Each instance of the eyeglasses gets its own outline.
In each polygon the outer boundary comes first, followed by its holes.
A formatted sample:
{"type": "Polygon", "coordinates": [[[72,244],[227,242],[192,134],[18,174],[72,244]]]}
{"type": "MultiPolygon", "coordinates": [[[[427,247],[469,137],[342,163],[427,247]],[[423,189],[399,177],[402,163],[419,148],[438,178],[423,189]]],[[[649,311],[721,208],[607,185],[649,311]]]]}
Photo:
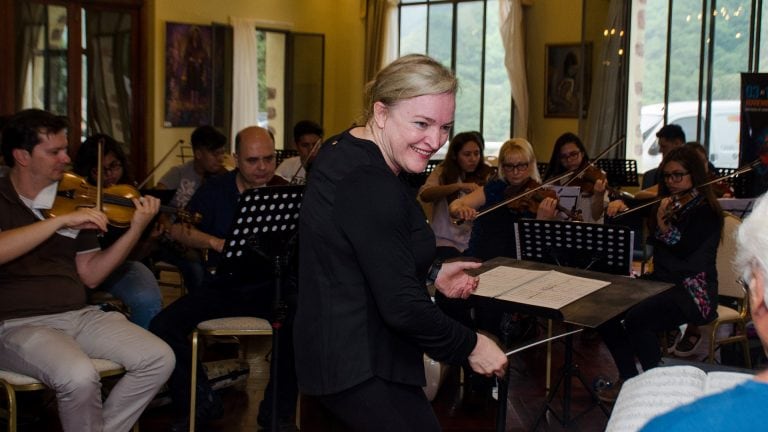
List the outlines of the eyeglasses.
{"type": "Polygon", "coordinates": [[[565,161],[577,158],[581,153],[581,151],[576,150],[578,151],[573,151],[565,154],[561,154],[560,157],[561,160],[565,161]]]}
{"type": "Polygon", "coordinates": [[[521,163],[514,164],[508,163],[503,163],[502,165],[502,169],[506,172],[524,171],[528,169],[529,165],[529,163],[525,162],[521,163]]]}
{"type": "Polygon", "coordinates": [[[121,162],[116,160],[111,163],[103,168],[105,173],[107,173],[114,172],[123,168],[123,166],[121,162]]]}
{"type": "Polygon", "coordinates": [[[663,173],[663,178],[665,181],[680,182],[683,178],[684,176],[689,175],[689,172],[671,172],[669,173],[663,173]]]}

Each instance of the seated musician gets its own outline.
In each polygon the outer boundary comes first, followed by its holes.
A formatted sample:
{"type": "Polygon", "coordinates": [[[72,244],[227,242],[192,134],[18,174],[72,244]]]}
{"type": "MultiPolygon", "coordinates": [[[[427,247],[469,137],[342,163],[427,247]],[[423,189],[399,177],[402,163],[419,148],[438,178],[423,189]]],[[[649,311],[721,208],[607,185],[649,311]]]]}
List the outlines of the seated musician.
{"type": "MultiPolygon", "coordinates": [[[[177,364],[169,382],[170,392],[178,418],[171,430],[186,430],[190,397],[191,347],[188,336],[199,322],[216,318],[240,316],[271,317],[274,291],[274,280],[271,262],[255,259],[248,269],[243,269],[242,280],[234,281],[208,273],[201,289],[181,297],[157,315],[150,325],[151,330],[171,345],[177,357],[177,364]]],[[[208,264],[214,267],[218,264],[225,240],[237,209],[240,194],[249,189],[267,186],[284,185],[289,182],[275,174],[275,146],[267,130],[260,127],[248,127],[239,132],[235,141],[235,170],[207,180],[197,191],[189,202],[188,209],[201,215],[203,219],[195,229],[176,225],[168,228],[174,239],[190,247],[209,249],[208,264]]],[[[295,412],[297,392],[290,327],[285,325],[280,338],[280,381],[278,402],[280,421],[290,423],[295,412]]],[[[223,414],[220,398],[211,389],[203,368],[198,367],[197,418],[203,423],[218,418],[223,414]]],[[[271,378],[259,411],[258,424],[267,427],[271,421],[272,391],[271,378]]]]}
{"type": "Polygon", "coordinates": [[[293,135],[294,143],[299,155],[283,160],[276,170],[276,174],[284,178],[293,184],[305,184],[307,177],[307,165],[311,162],[314,157],[313,150],[317,152],[315,145],[323,136],[323,128],[318,124],[309,120],[303,120],[296,123],[293,129],[293,135]]]}
{"type": "Polygon", "coordinates": [[[482,187],[450,203],[449,211],[454,218],[473,221],[473,227],[466,255],[486,260],[499,256],[516,257],[516,245],[514,233],[514,221],[524,218],[553,219],[557,210],[557,202],[555,198],[536,193],[531,194],[524,199],[512,201],[505,207],[487,213],[475,220],[479,209],[491,206],[540,185],[540,178],[533,149],[528,141],[520,138],[514,138],[505,142],[500,149],[499,156],[500,169],[496,177],[482,187]]]}
{"type": "MultiPolygon", "coordinates": [[[[150,321],[162,308],[162,297],[157,280],[152,272],[140,261],[148,254],[147,250],[160,233],[154,226],[149,234],[145,234],[133,249],[128,259],[117,267],[98,288],[108,292],[128,307],[131,321],[144,328],[148,328],[150,321]]],[[[129,173],[127,158],[120,144],[110,136],[103,134],[96,134],[85,140],[78,150],[73,163],[73,171],[84,178],[92,185],[96,184],[98,157],[98,142],[103,141],[102,171],[103,169],[102,184],[107,194],[111,187],[118,185],[132,185],[133,181],[129,173]]],[[[98,239],[102,249],[112,245],[126,230],[110,225],[107,232],[98,239]]]]}
{"type": "MultiPolygon", "coordinates": [[[[484,185],[494,172],[493,168],[485,162],[484,153],[484,140],[480,132],[460,132],[451,139],[445,159],[433,170],[420,190],[419,196],[422,202],[433,204],[431,226],[436,235],[437,257],[445,259],[459,256],[467,249],[471,232],[472,225],[471,220],[459,226],[452,223],[448,205],[457,199],[468,194],[484,185]]],[[[436,294],[438,299],[446,299],[438,290],[436,294]]]]}
{"type": "MultiPolygon", "coordinates": [[[[528,141],[514,137],[503,144],[499,152],[500,172],[483,186],[451,202],[449,209],[452,217],[473,222],[469,246],[464,255],[486,260],[501,256],[516,257],[516,244],[513,223],[523,218],[553,219],[557,210],[557,202],[555,198],[535,192],[525,199],[512,201],[507,205],[478,216],[478,210],[492,206],[540,185],[540,178],[533,149],[528,141]]],[[[442,308],[448,315],[471,328],[485,330],[501,338],[503,346],[515,339],[523,337],[535,328],[535,319],[514,314],[509,314],[486,305],[474,305],[471,300],[451,300],[449,308],[442,308]],[[470,309],[476,307],[475,318],[471,317],[470,309]]],[[[489,394],[490,382],[474,373],[464,365],[469,402],[489,394]]]]}
{"type": "MultiPolygon", "coordinates": [[[[170,203],[171,206],[181,209],[185,208],[193,195],[206,179],[227,172],[224,162],[227,152],[227,137],[212,126],[206,125],[195,129],[191,135],[190,139],[193,151],[193,160],[173,167],[158,181],[157,189],[172,189],[176,191],[170,203]]],[[[200,250],[184,247],[167,236],[163,236],[158,243],[157,247],[152,256],[155,261],[165,261],[177,267],[182,274],[185,288],[191,292],[199,289],[203,282],[204,272],[200,250]]],[[[174,217],[164,218],[164,223],[169,225],[175,221],[174,217]]]]}
{"type": "MultiPolygon", "coordinates": [[[[605,175],[598,167],[589,167],[579,179],[564,178],[559,184],[564,185],[581,186],[579,205],[576,210],[581,221],[593,223],[602,223],[604,209],[609,202],[606,192],[607,183],[605,179],[605,175]]],[[[549,180],[568,172],[580,172],[589,164],[590,160],[586,148],[578,136],[567,131],[556,140],[544,179],[549,180]]]]}
{"type": "MultiPolygon", "coordinates": [[[[663,157],[670,151],[684,145],[686,141],[686,137],[682,128],[676,124],[670,124],[661,128],[656,134],[659,147],[659,151],[663,157]]],[[[663,178],[660,167],[644,172],[642,180],[642,190],[634,195],[634,200],[643,201],[655,199],[658,195],[658,190],[663,178]]],[[[606,215],[612,217],[629,209],[630,206],[621,199],[610,201],[606,210],[606,215]]]]}
{"type": "Polygon", "coordinates": [[[67,119],[41,110],[32,109],[19,112],[10,118],[3,131],[2,152],[11,169],[9,176],[0,179],[0,332],[0,369],[13,371],[34,377],[55,391],[63,431],[128,431],[169,376],[174,366],[173,352],[161,339],[130,322],[120,313],[102,311],[99,307],[86,305],[86,289],[98,286],[122,263],[158,210],[160,201],[152,197],[132,200],[136,208],[129,229],[108,248],[100,249],[96,234],[107,230],[107,215],[91,207],[81,207],[55,217],[44,218],[44,213],[55,205],[57,187],[68,164],[67,119]],[[127,371],[102,404],[102,387],[90,358],[105,358],[121,364],[127,371]]]}
{"type": "Polygon", "coordinates": [[[622,382],[638,374],[635,362],[636,356],[644,370],[656,367],[661,358],[657,337],[658,332],[672,330],[685,323],[701,325],[711,322],[717,315],[717,282],[716,257],[723,224],[722,210],[710,187],[697,187],[707,181],[706,172],[696,151],[688,147],[679,147],[669,152],[660,165],[663,181],[659,189],[662,199],[652,213],[656,216],[650,219],[653,246],[654,271],[642,277],[676,284],[673,288],[637,304],[624,315],[611,320],[598,329],[613,357],[619,372],[619,383],[598,395],[604,401],[614,401],[622,382]]]}
{"type": "MultiPolygon", "coordinates": [[[[756,426],[755,414],[764,409],[765,401],[768,397],[768,372],[762,370],[755,378],[729,390],[706,397],[675,409],[652,420],[644,426],[643,431],[673,431],[710,430],[714,431],[731,430],[753,430],[756,426]]],[[[755,208],[739,227],[737,235],[737,249],[734,261],[737,273],[742,275],[740,281],[746,292],[753,322],[764,351],[768,350],[768,265],[768,232],[765,221],[768,216],[768,197],[764,195],[756,201],[755,208]]]]}

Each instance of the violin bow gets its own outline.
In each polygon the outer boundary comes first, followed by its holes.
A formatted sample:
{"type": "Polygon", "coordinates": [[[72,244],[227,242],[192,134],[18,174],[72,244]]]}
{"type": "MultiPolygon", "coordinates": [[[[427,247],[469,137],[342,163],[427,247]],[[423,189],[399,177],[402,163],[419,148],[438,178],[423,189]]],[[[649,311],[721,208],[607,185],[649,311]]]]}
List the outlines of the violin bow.
{"type": "Polygon", "coordinates": [[[584,167],[574,174],[574,176],[566,182],[563,186],[567,186],[568,185],[587,171],[591,167],[597,167],[593,164],[599,160],[603,158],[609,152],[619,144],[625,140],[624,135],[615,141],[595,157],[588,162],[584,167]]]}
{"type": "MultiPolygon", "coordinates": [[[[496,204],[495,204],[476,214],[475,219],[506,205],[509,203],[522,198],[528,195],[540,190],[561,180],[573,175],[573,172],[567,172],[548,181],[544,182],[538,186],[530,189],[522,193],[507,199],[503,200],[496,204]]],[[[463,219],[458,219],[453,222],[456,225],[460,225],[467,221],[463,219]]]]}
{"type": "Polygon", "coordinates": [[[317,141],[314,143],[312,148],[305,161],[302,161],[299,167],[291,178],[290,180],[290,184],[297,184],[297,177],[302,168],[305,170],[305,180],[307,175],[306,168],[310,159],[316,154],[319,149],[320,145],[322,142],[323,138],[319,137],[317,141]]]}
{"type": "Polygon", "coordinates": [[[104,139],[100,138],[97,142],[97,163],[96,190],[96,195],[95,208],[100,211],[103,211],[103,207],[102,203],[103,199],[103,161],[104,143],[104,139]]]}
{"type": "Polygon", "coordinates": [[[179,146],[184,143],[184,139],[179,139],[167,152],[159,161],[150,171],[145,178],[137,187],[139,190],[146,185],[146,184],[152,177],[156,171],[165,161],[172,153],[179,146]]]}
{"type": "MultiPolygon", "coordinates": [[[[698,189],[717,183],[725,179],[746,173],[757,167],[762,161],[758,158],[752,162],[741,167],[732,173],[715,178],[704,183],[703,183],[695,188],[698,189]]],[[[665,197],[661,197],[616,214],[613,218],[615,219],[658,203],[665,197]]]]}

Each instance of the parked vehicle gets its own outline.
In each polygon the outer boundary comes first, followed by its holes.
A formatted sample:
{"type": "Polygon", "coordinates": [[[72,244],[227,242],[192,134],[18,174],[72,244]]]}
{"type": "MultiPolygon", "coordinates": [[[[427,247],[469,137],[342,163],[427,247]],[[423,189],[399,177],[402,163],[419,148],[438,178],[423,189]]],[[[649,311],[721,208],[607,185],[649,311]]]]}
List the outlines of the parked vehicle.
{"type": "MultiPolygon", "coordinates": [[[[738,166],[739,157],[740,127],[740,100],[721,100],[712,102],[712,117],[709,142],[702,142],[709,151],[709,159],[714,166],[721,168],[734,168],[738,166]]],[[[656,133],[663,125],[664,104],[654,104],[642,107],[640,125],[642,133],[642,151],[627,156],[638,160],[638,171],[642,173],[658,166],[661,161],[656,133]]],[[[685,101],[668,104],[668,124],[679,124],[683,129],[689,142],[696,140],[698,105],[697,101],[685,101]]],[[[702,127],[704,124],[703,117],[706,113],[706,104],[702,109],[702,127]]],[[[703,130],[701,141],[705,140],[703,130]]]]}

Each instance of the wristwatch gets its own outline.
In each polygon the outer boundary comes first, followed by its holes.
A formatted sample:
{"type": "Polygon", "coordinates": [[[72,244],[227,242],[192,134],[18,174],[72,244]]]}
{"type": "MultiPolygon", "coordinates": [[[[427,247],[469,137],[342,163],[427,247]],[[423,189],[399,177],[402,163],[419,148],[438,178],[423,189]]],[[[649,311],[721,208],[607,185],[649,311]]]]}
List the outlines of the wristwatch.
{"type": "Polygon", "coordinates": [[[443,263],[443,259],[437,258],[432,264],[428,272],[427,279],[427,284],[429,285],[434,284],[437,278],[438,274],[441,269],[443,263]]]}

